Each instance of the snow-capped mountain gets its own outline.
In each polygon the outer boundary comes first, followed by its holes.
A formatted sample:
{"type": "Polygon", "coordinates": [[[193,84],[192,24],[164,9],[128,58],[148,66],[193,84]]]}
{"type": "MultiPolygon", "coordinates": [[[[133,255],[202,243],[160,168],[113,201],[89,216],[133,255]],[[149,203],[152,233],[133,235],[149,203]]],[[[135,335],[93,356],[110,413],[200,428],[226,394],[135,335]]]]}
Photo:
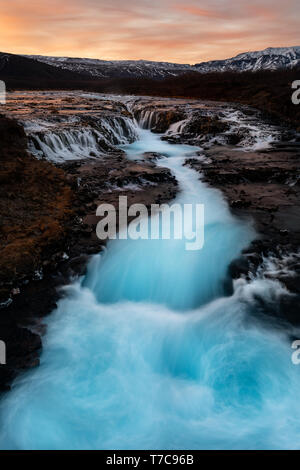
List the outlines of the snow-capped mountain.
{"type": "Polygon", "coordinates": [[[160,79],[173,76],[176,76],[191,70],[191,66],[187,64],[180,64],[164,62],[158,62],[141,60],[135,61],[126,60],[118,61],[109,61],[94,59],[41,56],[27,56],[26,57],[57,67],[71,71],[91,76],[97,78],[111,78],[130,77],[141,78],[160,79]]]}
{"type": "Polygon", "coordinates": [[[239,72],[244,71],[273,70],[277,70],[283,68],[290,68],[300,66],[300,46],[294,46],[296,47],[268,48],[261,51],[248,52],[239,54],[232,58],[224,60],[217,60],[195,64],[195,68],[200,72],[204,73],[216,71],[218,72],[229,71],[239,72]]]}
{"type": "Polygon", "coordinates": [[[25,56],[58,68],[87,75],[96,78],[120,78],[128,77],[158,79],[175,76],[192,71],[202,72],[200,73],[231,71],[238,72],[247,71],[270,70],[277,70],[283,68],[291,68],[295,66],[300,66],[300,46],[294,47],[270,48],[260,51],[242,53],[232,58],[223,60],[216,60],[199,63],[194,65],[140,60],[136,61],[127,60],[121,61],[108,61],[95,59],[81,58],[57,57],[35,55],[25,56]]]}

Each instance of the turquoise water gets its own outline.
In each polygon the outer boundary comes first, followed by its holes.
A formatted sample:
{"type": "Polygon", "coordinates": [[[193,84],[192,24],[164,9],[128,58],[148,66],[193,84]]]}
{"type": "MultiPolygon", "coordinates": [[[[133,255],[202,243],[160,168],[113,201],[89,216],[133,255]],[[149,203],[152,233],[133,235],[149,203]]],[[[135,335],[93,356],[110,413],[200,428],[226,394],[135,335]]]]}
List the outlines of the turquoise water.
{"type": "MultiPolygon", "coordinates": [[[[159,164],[170,168],[179,182],[181,190],[175,202],[181,205],[187,203],[203,203],[205,208],[205,244],[201,251],[186,251],[185,240],[111,240],[105,252],[92,258],[86,277],[66,288],[66,295],[49,318],[40,367],[18,378],[12,391],[1,402],[0,448],[7,449],[245,449],[298,448],[300,440],[299,371],[291,362],[291,347],[285,337],[274,329],[263,327],[256,319],[258,297],[275,300],[281,289],[276,283],[267,280],[237,281],[233,294],[229,294],[227,274],[228,265],[255,235],[250,225],[233,218],[219,192],[206,186],[194,171],[183,165],[185,158],[194,154],[198,149],[183,145],[170,145],[149,131],[140,130],[140,140],[125,147],[129,158],[138,158],[143,151],[156,151],[164,155],[159,164]]],[[[189,224],[195,228],[196,221],[191,219],[189,224]]]]}

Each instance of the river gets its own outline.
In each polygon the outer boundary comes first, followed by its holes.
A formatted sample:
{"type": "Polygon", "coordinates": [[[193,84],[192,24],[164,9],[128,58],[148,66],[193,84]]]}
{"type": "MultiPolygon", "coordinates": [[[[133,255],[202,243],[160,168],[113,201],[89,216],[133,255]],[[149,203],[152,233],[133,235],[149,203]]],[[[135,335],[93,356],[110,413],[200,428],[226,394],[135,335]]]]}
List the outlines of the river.
{"type": "MultiPolygon", "coordinates": [[[[282,332],[258,321],[255,300],[257,293],[273,297],[281,288],[277,282],[265,279],[237,280],[231,290],[227,272],[229,264],[255,236],[251,223],[237,219],[231,214],[221,193],[202,182],[195,171],[184,165],[185,159],[202,150],[192,146],[170,144],[148,130],[138,129],[138,138],[134,143],[122,146],[129,158],[137,158],[144,152],[159,152],[162,156],[157,164],[169,168],[178,180],[180,190],[175,201],[178,205],[204,203],[204,247],[197,251],[186,251],[185,240],[110,240],[104,253],[92,257],[86,276],[65,287],[65,295],[49,318],[40,367],[18,377],[12,389],[1,402],[0,448],[5,449],[281,449],[299,447],[300,429],[300,410],[298,404],[300,381],[299,371],[291,361],[291,344],[282,332]]],[[[190,226],[196,223],[191,216],[190,226]]]]}

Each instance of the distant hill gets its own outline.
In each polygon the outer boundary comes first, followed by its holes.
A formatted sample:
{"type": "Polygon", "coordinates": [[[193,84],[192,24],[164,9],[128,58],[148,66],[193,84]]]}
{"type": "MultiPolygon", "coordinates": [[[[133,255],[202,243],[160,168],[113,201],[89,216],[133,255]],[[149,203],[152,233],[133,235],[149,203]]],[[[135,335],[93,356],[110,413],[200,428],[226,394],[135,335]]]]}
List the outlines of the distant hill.
{"type": "Polygon", "coordinates": [[[95,59],[37,56],[31,55],[25,56],[6,53],[0,53],[0,79],[6,81],[8,87],[16,88],[25,85],[32,88],[52,86],[67,88],[73,88],[87,82],[111,79],[130,79],[163,80],[194,72],[204,74],[215,72],[252,72],[272,70],[289,70],[300,65],[300,46],[282,48],[270,48],[260,51],[242,53],[230,59],[204,62],[195,65],[148,61],[141,60],[137,61],[107,61],[95,59]]]}
{"type": "Polygon", "coordinates": [[[27,57],[41,63],[47,64],[62,70],[66,70],[85,75],[91,78],[135,78],[160,79],[169,78],[194,71],[202,73],[234,71],[234,72],[287,69],[300,65],[300,46],[293,47],[270,48],[260,51],[242,53],[232,58],[224,60],[217,60],[199,63],[194,65],[164,62],[144,61],[146,60],[132,61],[128,60],[122,61],[108,61],[95,59],[81,58],[57,57],[33,55],[27,57]]]}
{"type": "Polygon", "coordinates": [[[295,67],[300,66],[300,46],[293,47],[271,48],[272,47],[259,51],[242,53],[232,58],[224,60],[216,60],[195,64],[195,68],[201,73],[220,72],[226,72],[231,71],[235,72],[271,70],[289,69],[295,67]]]}
{"type": "Polygon", "coordinates": [[[23,56],[5,53],[0,53],[0,79],[6,82],[7,87],[17,88],[18,84],[23,88],[26,86],[35,88],[39,86],[43,88],[49,86],[65,86],[69,81],[73,87],[75,83],[79,83],[87,79],[87,77],[77,73],[52,66],[23,56]]]}
{"type": "Polygon", "coordinates": [[[86,75],[93,78],[128,78],[132,77],[137,78],[162,79],[169,77],[177,76],[190,71],[194,69],[190,64],[180,64],[164,62],[158,62],[141,60],[135,61],[108,61],[95,59],[79,58],[38,56],[25,56],[38,61],[53,66],[59,69],[67,70],[86,75]]]}

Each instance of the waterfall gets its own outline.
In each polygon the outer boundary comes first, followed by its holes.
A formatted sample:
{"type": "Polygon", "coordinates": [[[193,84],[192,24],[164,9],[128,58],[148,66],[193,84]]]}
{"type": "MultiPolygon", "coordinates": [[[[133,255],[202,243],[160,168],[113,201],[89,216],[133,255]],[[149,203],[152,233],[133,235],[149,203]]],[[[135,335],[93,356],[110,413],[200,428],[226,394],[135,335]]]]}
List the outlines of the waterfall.
{"type": "Polygon", "coordinates": [[[138,108],[135,112],[135,117],[140,127],[144,129],[152,129],[156,124],[158,120],[159,114],[159,112],[154,109],[143,109],[145,108],[140,109],[138,108]]]}
{"type": "Polygon", "coordinates": [[[34,132],[29,132],[29,151],[38,158],[45,158],[51,161],[59,163],[68,160],[81,159],[99,156],[104,153],[116,151],[116,146],[134,141],[137,137],[136,126],[130,118],[120,116],[115,118],[103,118],[95,122],[93,127],[85,126],[80,122],[66,127],[52,127],[34,132]]]}

